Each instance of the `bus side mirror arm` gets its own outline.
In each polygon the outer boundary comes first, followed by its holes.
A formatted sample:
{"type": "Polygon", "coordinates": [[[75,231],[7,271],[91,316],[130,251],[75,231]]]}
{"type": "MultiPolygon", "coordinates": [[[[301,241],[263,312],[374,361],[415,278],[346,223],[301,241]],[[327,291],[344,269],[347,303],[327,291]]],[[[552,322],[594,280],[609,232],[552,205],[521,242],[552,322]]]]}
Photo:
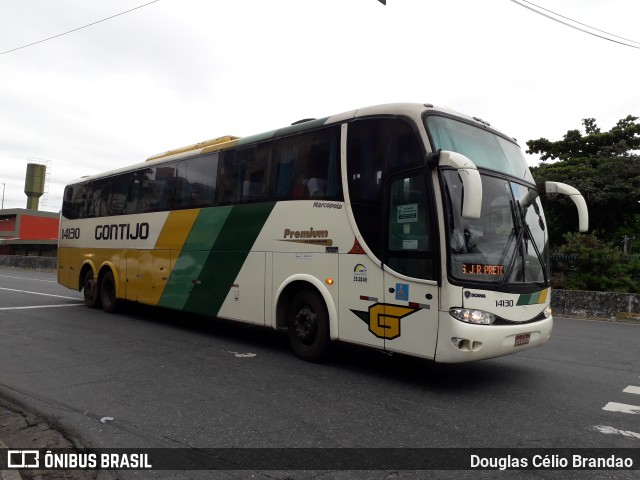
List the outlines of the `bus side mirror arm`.
{"type": "Polygon", "coordinates": [[[436,157],[428,157],[427,162],[433,163],[437,157],[439,167],[448,167],[456,169],[463,185],[462,217],[466,219],[478,219],[481,217],[482,197],[482,184],[480,174],[475,164],[467,157],[459,153],[455,152],[441,150],[434,154],[429,155],[439,155],[436,157]]]}
{"type": "Polygon", "coordinates": [[[544,183],[544,192],[548,194],[551,193],[555,193],[569,196],[576,206],[578,211],[579,225],[579,231],[584,232],[588,231],[589,221],[588,209],[585,200],[579,191],[575,188],[564,183],[548,181],[544,183]]]}

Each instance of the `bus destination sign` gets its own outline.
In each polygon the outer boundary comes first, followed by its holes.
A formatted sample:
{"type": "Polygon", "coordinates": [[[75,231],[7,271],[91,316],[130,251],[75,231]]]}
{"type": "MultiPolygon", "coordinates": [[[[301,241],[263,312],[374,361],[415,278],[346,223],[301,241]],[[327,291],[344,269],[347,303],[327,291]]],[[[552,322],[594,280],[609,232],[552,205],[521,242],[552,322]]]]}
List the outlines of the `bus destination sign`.
{"type": "Polygon", "coordinates": [[[486,275],[504,275],[504,265],[488,265],[467,263],[463,263],[462,266],[463,274],[486,275]]]}

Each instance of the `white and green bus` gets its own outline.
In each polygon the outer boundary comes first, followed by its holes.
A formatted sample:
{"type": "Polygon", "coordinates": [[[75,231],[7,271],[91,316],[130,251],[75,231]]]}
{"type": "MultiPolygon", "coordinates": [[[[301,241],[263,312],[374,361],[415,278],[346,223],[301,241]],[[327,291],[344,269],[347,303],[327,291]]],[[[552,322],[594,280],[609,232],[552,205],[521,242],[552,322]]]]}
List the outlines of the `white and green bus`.
{"type": "Polygon", "coordinates": [[[320,119],[305,120],[277,130],[243,138],[227,136],[156,155],[139,164],[75,181],[65,188],[59,244],[58,283],[83,292],[87,306],[114,312],[123,300],[287,330],[292,348],[299,357],[311,361],[325,360],[335,340],[446,362],[464,362],[509,354],[546,343],[552,328],[548,234],[538,192],[568,194],[577,204],[580,230],[587,230],[587,208],[581,194],[571,186],[549,182],[538,188],[517,143],[482,120],[428,104],[391,104],[360,109],[320,119]]]}

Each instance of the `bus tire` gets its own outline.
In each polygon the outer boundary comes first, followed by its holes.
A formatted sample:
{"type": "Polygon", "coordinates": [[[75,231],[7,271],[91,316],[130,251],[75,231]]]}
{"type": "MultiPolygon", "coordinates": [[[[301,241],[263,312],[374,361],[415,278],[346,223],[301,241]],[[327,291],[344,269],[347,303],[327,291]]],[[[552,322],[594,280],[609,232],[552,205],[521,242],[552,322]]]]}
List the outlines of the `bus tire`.
{"type": "Polygon", "coordinates": [[[103,276],[100,282],[100,297],[103,310],[108,313],[116,313],[118,301],[116,295],[116,286],[114,276],[112,271],[108,270],[103,276]]]}
{"type": "Polygon", "coordinates": [[[321,296],[316,291],[305,289],[300,291],[294,296],[287,313],[287,321],[289,341],[296,356],[306,361],[313,362],[323,362],[329,357],[331,342],[329,334],[329,318],[326,306],[321,296]]]}
{"type": "Polygon", "coordinates": [[[86,272],[83,278],[83,292],[85,305],[90,308],[100,308],[100,296],[98,293],[97,283],[91,267],[86,272]]]}

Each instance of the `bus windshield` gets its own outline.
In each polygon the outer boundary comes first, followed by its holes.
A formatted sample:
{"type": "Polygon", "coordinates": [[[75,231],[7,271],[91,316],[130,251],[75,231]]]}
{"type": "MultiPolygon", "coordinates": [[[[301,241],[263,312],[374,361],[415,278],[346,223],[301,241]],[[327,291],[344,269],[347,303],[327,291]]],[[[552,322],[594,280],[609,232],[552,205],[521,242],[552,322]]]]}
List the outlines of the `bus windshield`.
{"type": "Polygon", "coordinates": [[[548,239],[545,220],[536,189],[502,178],[495,177],[485,173],[481,174],[483,190],[481,217],[476,220],[465,219],[461,216],[462,198],[462,184],[456,170],[447,170],[442,172],[445,199],[447,206],[447,230],[449,235],[448,248],[450,271],[453,278],[467,282],[485,282],[507,285],[528,283],[547,284],[549,280],[548,239]]]}
{"type": "Polygon", "coordinates": [[[461,153],[473,161],[478,168],[483,168],[495,171],[518,178],[530,183],[535,183],[521,150],[518,145],[488,130],[445,117],[434,115],[425,116],[425,124],[433,142],[436,151],[441,149],[461,153]]]}

